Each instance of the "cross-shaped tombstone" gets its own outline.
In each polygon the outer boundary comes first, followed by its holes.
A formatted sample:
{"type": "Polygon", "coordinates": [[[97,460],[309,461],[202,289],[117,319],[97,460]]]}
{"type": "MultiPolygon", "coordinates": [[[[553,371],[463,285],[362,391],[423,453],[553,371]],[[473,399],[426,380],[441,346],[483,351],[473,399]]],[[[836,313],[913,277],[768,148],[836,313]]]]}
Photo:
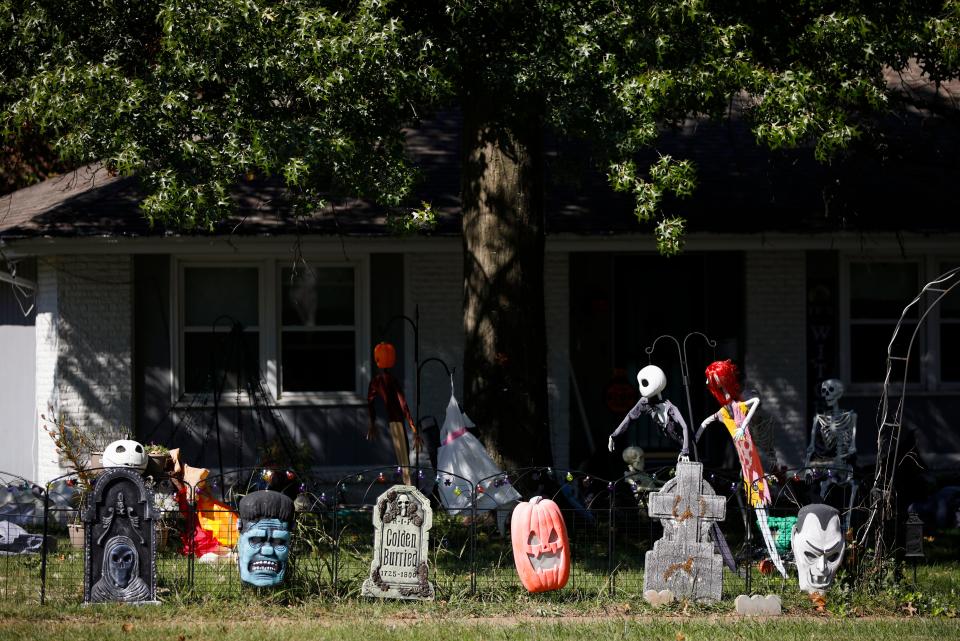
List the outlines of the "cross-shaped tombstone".
{"type": "Polygon", "coordinates": [[[719,600],[722,592],[722,558],[716,554],[709,533],[711,523],[721,521],[725,518],[726,499],[716,495],[710,485],[703,480],[703,465],[696,462],[680,461],[677,465],[676,476],[665,484],[659,492],[651,493],[648,500],[648,512],[651,517],[660,518],[664,528],[664,535],[645,556],[644,590],[671,590],[676,597],[697,600],[719,600]]]}

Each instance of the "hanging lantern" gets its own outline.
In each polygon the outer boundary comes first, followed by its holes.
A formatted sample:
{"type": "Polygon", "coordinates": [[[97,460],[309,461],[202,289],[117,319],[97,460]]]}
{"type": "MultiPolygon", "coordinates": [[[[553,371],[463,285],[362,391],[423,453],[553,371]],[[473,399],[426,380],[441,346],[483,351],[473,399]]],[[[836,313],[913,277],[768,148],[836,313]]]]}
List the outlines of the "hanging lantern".
{"type": "Polygon", "coordinates": [[[295,479],[296,475],[292,470],[287,470],[286,473],[286,477],[288,481],[292,481],[295,479]]]}
{"type": "Polygon", "coordinates": [[[386,481],[385,475],[381,472],[380,472],[377,479],[377,482],[381,483],[385,483],[386,481]]]}
{"type": "Polygon", "coordinates": [[[904,545],[906,558],[923,559],[925,556],[923,549],[923,522],[915,512],[910,512],[905,525],[905,540],[904,545]]]}
{"type": "Polygon", "coordinates": [[[569,482],[573,481],[574,477],[572,473],[568,471],[565,477],[566,481],[569,482]]]}
{"type": "Polygon", "coordinates": [[[273,478],[273,470],[264,469],[261,475],[262,480],[269,484],[273,478]]]}
{"type": "Polygon", "coordinates": [[[388,369],[393,367],[396,363],[396,350],[393,344],[386,342],[379,342],[374,349],[374,356],[377,366],[382,369],[388,369]]]}

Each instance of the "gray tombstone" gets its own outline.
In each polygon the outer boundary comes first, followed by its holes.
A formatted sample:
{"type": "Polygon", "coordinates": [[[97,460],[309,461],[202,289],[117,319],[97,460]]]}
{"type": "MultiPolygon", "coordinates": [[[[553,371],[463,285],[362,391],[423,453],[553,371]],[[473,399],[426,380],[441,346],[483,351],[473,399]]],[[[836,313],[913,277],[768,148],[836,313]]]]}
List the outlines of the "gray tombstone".
{"type": "Polygon", "coordinates": [[[110,602],[156,603],[156,554],[155,519],[152,490],[146,486],[139,472],[124,468],[115,468],[104,471],[97,479],[81,514],[85,525],[85,540],[84,603],[110,602]]]}
{"type": "Polygon", "coordinates": [[[362,595],[370,597],[425,600],[434,598],[434,589],[429,580],[429,531],[432,526],[432,510],[428,499],[414,487],[406,485],[395,485],[378,498],[373,512],[374,538],[374,553],[369,576],[363,583],[362,595]]]}
{"type": "Polygon", "coordinates": [[[676,476],[665,484],[661,491],[649,494],[648,509],[650,517],[660,518],[664,529],[664,535],[645,556],[644,590],[670,590],[678,598],[687,598],[699,601],[719,601],[722,593],[722,560],[720,555],[714,553],[714,546],[709,534],[711,523],[723,520],[725,516],[725,498],[716,495],[710,485],[703,480],[703,467],[701,463],[681,461],[677,463],[676,476]]]}

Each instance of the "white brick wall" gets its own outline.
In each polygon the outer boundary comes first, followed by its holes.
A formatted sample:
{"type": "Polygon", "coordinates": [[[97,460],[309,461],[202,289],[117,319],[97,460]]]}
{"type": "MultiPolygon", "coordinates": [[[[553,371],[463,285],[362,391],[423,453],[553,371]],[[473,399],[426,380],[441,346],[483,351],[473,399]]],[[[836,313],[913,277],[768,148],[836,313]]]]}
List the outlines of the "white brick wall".
{"type": "Polygon", "coordinates": [[[58,288],[56,266],[56,258],[38,261],[37,274],[37,292],[36,297],[37,313],[35,325],[36,339],[36,381],[37,447],[38,457],[35,477],[37,482],[44,482],[63,473],[58,464],[58,457],[52,441],[44,429],[47,424],[41,415],[49,419],[56,416],[59,410],[56,387],[56,370],[58,347],[58,288]]]}
{"type": "MultiPolygon", "coordinates": [[[[37,398],[38,414],[54,415],[65,414],[68,424],[90,431],[131,432],[133,427],[132,384],[132,261],[130,256],[62,256],[40,262],[37,327],[37,398]]],[[[44,481],[60,473],[57,457],[46,434],[41,434],[37,479],[44,481]]]]}
{"type": "MultiPolygon", "coordinates": [[[[458,398],[463,399],[463,271],[462,254],[452,253],[407,254],[405,264],[407,314],[413,319],[415,306],[419,303],[420,319],[420,355],[422,360],[436,355],[456,369],[455,386],[458,398]]],[[[545,267],[546,303],[548,350],[548,392],[554,461],[557,466],[566,467],[569,460],[569,338],[568,253],[547,254],[545,267]]],[[[422,415],[434,415],[441,426],[449,396],[449,387],[441,366],[430,363],[423,370],[421,388],[422,415]]],[[[413,344],[412,337],[408,335],[405,353],[409,355],[406,369],[405,392],[414,412],[414,383],[412,360],[413,344]]]]}
{"type": "Polygon", "coordinates": [[[780,433],[775,435],[777,453],[781,462],[789,466],[802,464],[809,426],[805,425],[806,373],[806,359],[805,252],[755,251],[746,253],[745,264],[746,286],[746,324],[745,385],[760,390],[763,408],[780,423],[780,433]]]}

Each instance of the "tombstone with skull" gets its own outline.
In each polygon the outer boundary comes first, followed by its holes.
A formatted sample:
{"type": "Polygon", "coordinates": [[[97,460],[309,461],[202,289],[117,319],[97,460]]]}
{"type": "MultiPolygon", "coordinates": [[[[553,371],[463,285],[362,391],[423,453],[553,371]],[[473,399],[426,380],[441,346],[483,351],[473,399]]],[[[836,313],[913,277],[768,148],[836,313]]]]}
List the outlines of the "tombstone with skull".
{"type": "Polygon", "coordinates": [[[840,523],[839,512],[833,507],[822,504],[811,504],[800,509],[793,531],[791,543],[797,568],[800,589],[809,593],[824,592],[831,586],[842,560],[845,544],[840,523]]]}
{"type": "Polygon", "coordinates": [[[85,569],[84,602],[155,602],[156,584],[156,540],[154,526],[156,516],[153,505],[153,493],[136,470],[116,467],[103,473],[97,480],[83,511],[85,526],[85,569]]]}

